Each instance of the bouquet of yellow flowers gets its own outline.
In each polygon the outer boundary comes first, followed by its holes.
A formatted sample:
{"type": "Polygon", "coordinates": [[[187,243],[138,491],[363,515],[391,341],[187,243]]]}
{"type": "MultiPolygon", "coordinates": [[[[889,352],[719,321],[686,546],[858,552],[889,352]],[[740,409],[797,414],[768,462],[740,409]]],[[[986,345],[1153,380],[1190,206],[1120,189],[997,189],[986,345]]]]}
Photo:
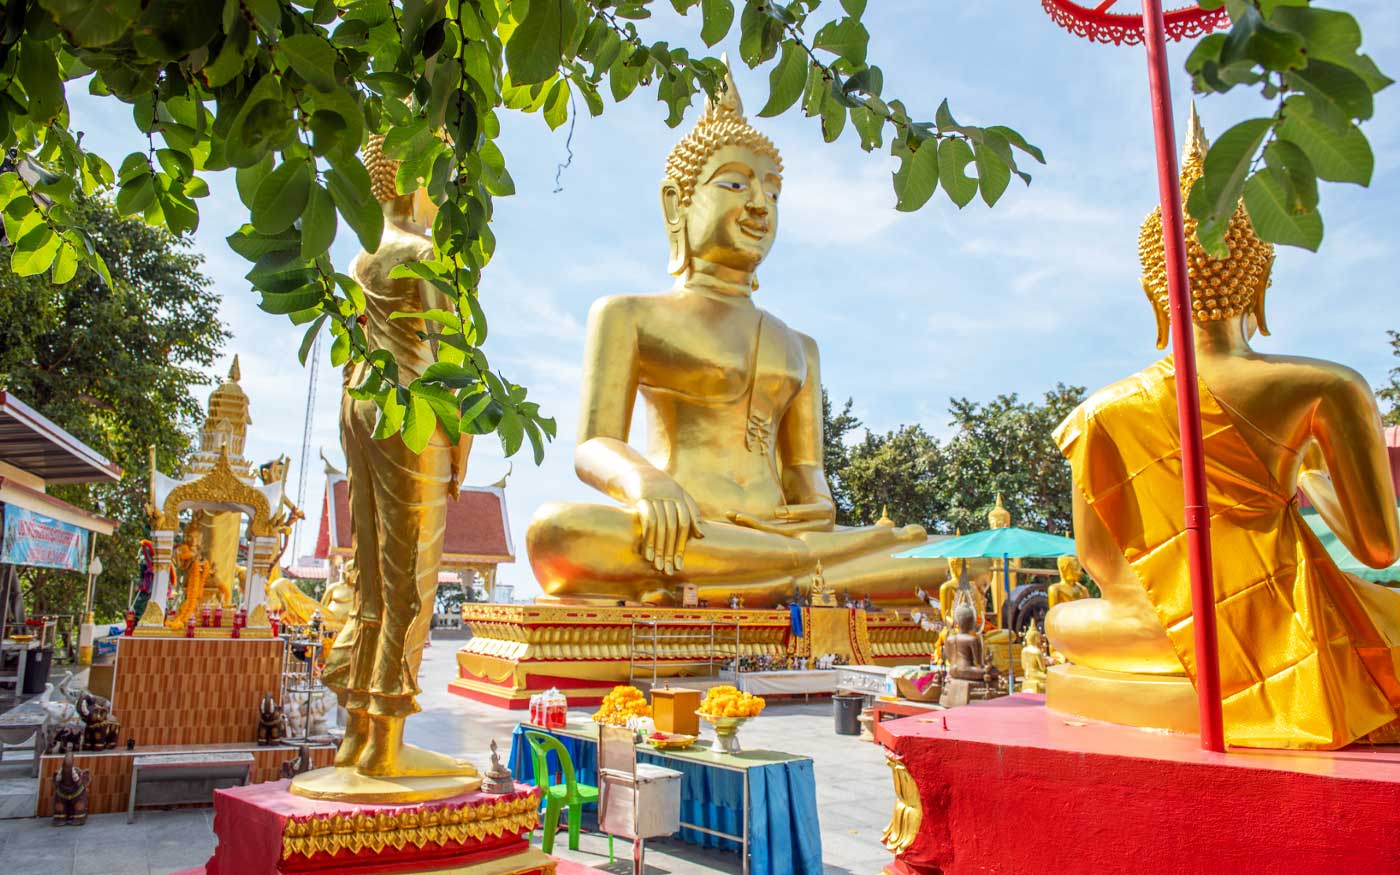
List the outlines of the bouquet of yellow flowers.
{"type": "Polygon", "coordinates": [[[731,685],[720,685],[709,689],[699,709],[702,716],[711,717],[736,717],[747,718],[756,716],[765,708],[765,699],[739,690],[731,685]]]}
{"type": "Polygon", "coordinates": [[[596,723],[619,726],[626,726],[630,718],[652,717],[652,708],[647,703],[643,693],[635,687],[624,685],[614,687],[604,698],[599,709],[592,717],[596,723]]]}

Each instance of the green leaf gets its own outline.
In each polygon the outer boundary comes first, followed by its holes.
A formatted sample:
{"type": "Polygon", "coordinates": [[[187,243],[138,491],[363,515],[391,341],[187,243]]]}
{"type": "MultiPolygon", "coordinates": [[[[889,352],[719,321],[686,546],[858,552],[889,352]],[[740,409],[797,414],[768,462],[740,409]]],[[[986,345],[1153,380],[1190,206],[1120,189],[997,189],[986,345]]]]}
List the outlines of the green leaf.
{"type": "Polygon", "coordinates": [[[386,394],[380,408],[380,414],[372,438],[376,440],[382,440],[399,433],[403,426],[406,410],[399,398],[397,391],[391,388],[386,394]]]}
{"type": "Polygon", "coordinates": [[[1287,73],[1284,78],[1289,85],[1307,95],[1311,103],[1314,116],[1335,128],[1344,129],[1352,119],[1364,120],[1370,118],[1373,112],[1373,103],[1370,88],[1358,75],[1340,66],[1314,59],[1305,68],[1287,73]]]}
{"type": "Polygon", "coordinates": [[[807,78],[807,56],[794,40],[786,40],[782,42],[781,57],[769,75],[770,93],[767,103],[758,114],[761,118],[777,116],[791,107],[801,95],[807,78]]]}
{"type": "Polygon", "coordinates": [[[437,425],[437,418],[430,403],[418,393],[411,393],[403,425],[402,437],[405,445],[414,453],[422,453],[430,440],[437,425]]]}
{"type": "MultiPolygon", "coordinates": [[[[396,311],[389,316],[390,320],[405,319],[421,319],[425,321],[443,325],[455,331],[462,331],[461,322],[456,313],[440,308],[434,308],[429,310],[412,312],[402,311],[396,311]]],[[[433,365],[424,373],[424,379],[430,379],[428,375],[432,372],[433,365]]]]}
{"type": "Polygon", "coordinates": [[[486,317],[475,294],[464,295],[469,310],[472,323],[472,328],[477,346],[484,344],[487,336],[488,327],[486,317]]]}
{"type": "Polygon", "coordinates": [[[993,206],[1002,195],[1009,184],[1011,169],[1005,162],[987,143],[974,144],[975,163],[978,175],[980,193],[987,206],[993,206]]]}
{"type": "Polygon", "coordinates": [[[977,193],[978,187],[977,179],[964,175],[965,168],[975,160],[973,150],[966,141],[956,138],[946,138],[939,142],[938,153],[939,177],[948,196],[959,208],[965,207],[977,193]]]}
{"type": "Polygon", "coordinates": [[[245,205],[251,208],[258,187],[271,171],[274,165],[273,155],[268,154],[256,163],[243,167],[239,167],[235,172],[235,182],[240,198],[245,205]]]}
{"type": "Polygon", "coordinates": [[[1369,185],[1374,167],[1374,156],[1365,135],[1353,124],[1340,132],[1310,114],[1307,99],[1296,95],[1285,102],[1283,123],[1278,127],[1277,136],[1295,144],[1306,154],[1319,178],[1331,181],[1369,185]]]}
{"type": "Polygon", "coordinates": [[[885,122],[884,118],[863,107],[857,107],[850,110],[851,122],[860,136],[862,149],[868,152],[881,146],[883,129],[885,122]]]}
{"type": "Polygon", "coordinates": [[[281,315],[289,314],[317,306],[322,300],[322,291],[319,285],[313,283],[292,291],[278,293],[263,291],[259,307],[266,312],[281,315]]]}
{"type": "Polygon", "coordinates": [[[116,41],[126,34],[131,24],[141,12],[141,0],[41,0],[40,5],[51,13],[57,23],[76,45],[90,48],[108,45],[116,41]]]}
{"type": "Polygon", "coordinates": [[[505,456],[509,457],[513,455],[519,450],[524,438],[524,432],[519,415],[512,409],[508,407],[503,409],[500,423],[496,427],[503,447],[505,456]]]}
{"type": "Polygon", "coordinates": [[[293,158],[284,161],[260,183],[255,194],[251,213],[252,225],[262,233],[275,234],[290,228],[306,209],[312,184],[312,175],[310,167],[304,159],[293,158]]]}
{"type": "Polygon", "coordinates": [[[1354,17],[1345,12],[1302,6],[1288,6],[1277,9],[1271,19],[1281,26],[1300,34],[1306,42],[1306,49],[1310,62],[1321,60],[1342,66],[1361,77],[1373,93],[1377,92],[1392,84],[1392,80],[1380,72],[1368,56],[1359,54],[1362,38],[1361,30],[1354,17]]]}
{"type": "Polygon", "coordinates": [[[568,117],[570,91],[567,80],[559,78],[551,88],[545,102],[543,116],[551,131],[557,129],[567,121],[568,117]]]}
{"type": "Polygon", "coordinates": [[[938,143],[933,140],[920,141],[917,149],[910,149],[907,144],[899,141],[892,143],[892,151],[901,161],[901,166],[893,176],[893,184],[897,199],[896,210],[910,212],[920,209],[930,198],[936,189],[939,177],[938,143]]]}
{"type": "Polygon", "coordinates": [[[333,367],[341,367],[349,361],[351,348],[350,337],[348,333],[342,332],[335,335],[333,339],[330,354],[330,362],[333,367]]]}
{"type": "Polygon", "coordinates": [[[505,56],[512,81],[518,85],[528,85],[546,81],[558,70],[566,37],[573,32],[576,21],[576,8],[572,0],[532,0],[525,17],[510,35],[505,46],[505,56]]]}
{"type": "Polygon", "coordinates": [[[78,248],[70,241],[62,238],[52,266],[51,281],[56,285],[63,285],[72,280],[76,274],[80,261],[78,248]]]}
{"type": "Polygon", "coordinates": [[[425,370],[421,379],[427,383],[439,383],[450,388],[459,389],[476,385],[480,382],[473,373],[459,365],[442,362],[434,362],[425,370]]]}
{"type": "Polygon", "coordinates": [[[336,209],[328,192],[319,184],[312,182],[305,210],[301,218],[301,257],[309,261],[327,252],[334,241],[337,229],[336,209]]]}
{"type": "Polygon", "coordinates": [[[1301,247],[1313,251],[1317,250],[1323,237],[1323,224],[1319,213],[1314,210],[1299,212],[1292,209],[1291,199],[1278,179],[1270,173],[1260,172],[1250,177],[1244,188],[1244,202],[1253,226],[1260,237],[1268,242],[1301,247]]]}
{"type": "Polygon", "coordinates": [[[1265,147],[1263,155],[1267,167],[1287,194],[1291,212],[1306,212],[1316,209],[1318,202],[1318,193],[1316,172],[1306,154],[1295,144],[1287,140],[1276,139],[1265,147]]]}
{"type": "Polygon", "coordinates": [[[702,17],[703,23],[701,31],[701,37],[706,46],[711,47],[715,45],[726,36],[732,25],[734,17],[734,7],[731,0],[701,0],[702,17]]]}
{"type": "Polygon", "coordinates": [[[234,118],[224,140],[224,158],[232,167],[245,167],[256,163],[283,140],[291,123],[291,117],[284,103],[277,75],[267,74],[255,85],[234,118]]]}
{"type": "Polygon", "coordinates": [[[1034,158],[1038,163],[1046,164],[1042,150],[1026,141],[1022,135],[1008,127],[998,125],[986,128],[987,133],[995,133],[1006,139],[1010,145],[1024,152],[1034,158]]]}
{"type": "Polygon", "coordinates": [[[332,167],[325,175],[328,190],[335,205],[357,236],[364,250],[373,253],[378,249],[384,226],[384,218],[382,208],[371,192],[370,177],[357,157],[352,156],[342,161],[332,160],[332,167]]]}
{"type": "Polygon", "coordinates": [[[155,189],[150,173],[146,172],[133,178],[118,189],[115,201],[115,205],[119,213],[123,216],[135,215],[144,211],[153,201],[155,197],[155,189]]]}
{"type": "Polygon", "coordinates": [[[338,87],[334,73],[337,56],[335,49],[320,36],[311,34],[298,34],[281,39],[277,44],[277,49],[299,76],[318,91],[330,91],[338,87]]]}
{"type": "Polygon", "coordinates": [[[835,95],[834,89],[826,89],[821,111],[821,125],[824,141],[830,143],[838,139],[845,125],[847,116],[847,108],[835,95]]]}
{"type": "Polygon", "coordinates": [[[1203,247],[1216,258],[1224,257],[1227,251],[1224,236],[1236,208],[1256,153],[1273,125],[1273,119],[1259,118],[1242,122],[1229,129],[1212,144],[1205,158],[1203,176],[1192,185],[1187,204],[1190,214],[1198,220],[1197,237],[1203,247]]]}
{"type": "Polygon", "coordinates": [[[328,313],[321,313],[310,325],[306,331],[299,348],[298,354],[299,362],[304,366],[317,337],[319,336],[323,326],[329,315],[328,313]]]}
{"type": "Polygon", "coordinates": [[[841,0],[841,5],[848,15],[857,18],[861,17],[864,13],[867,4],[867,0],[841,0]]]}
{"type": "Polygon", "coordinates": [[[869,39],[869,35],[864,25],[856,18],[847,16],[828,23],[819,29],[813,41],[814,48],[825,50],[841,57],[856,67],[865,66],[869,39]]]}
{"type": "Polygon", "coordinates": [[[20,41],[20,51],[16,74],[29,99],[28,113],[29,121],[36,126],[43,126],[56,117],[64,105],[63,88],[56,59],[52,48],[30,39],[20,41]]]}

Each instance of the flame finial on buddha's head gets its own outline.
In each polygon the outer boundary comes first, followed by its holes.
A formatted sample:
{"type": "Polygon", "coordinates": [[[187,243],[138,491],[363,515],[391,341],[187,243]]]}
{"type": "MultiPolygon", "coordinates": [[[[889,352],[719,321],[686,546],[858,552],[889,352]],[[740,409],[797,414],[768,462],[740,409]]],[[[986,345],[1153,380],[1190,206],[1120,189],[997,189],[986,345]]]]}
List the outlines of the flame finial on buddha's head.
{"type": "MultiPolygon", "coordinates": [[[[1226,238],[1230,252],[1223,260],[1210,257],[1197,238],[1197,221],[1188,214],[1183,216],[1190,288],[1194,321],[1203,323],[1235,318],[1247,313],[1253,313],[1260,333],[1268,334],[1263,305],[1274,255],[1273,246],[1257,237],[1242,200],[1229,222],[1226,238]]],[[[1160,205],[1146,217],[1140,229],[1139,242],[1143,289],[1153,304],[1158,318],[1157,348],[1165,348],[1168,337],[1169,302],[1160,205]]],[[[1193,103],[1191,108],[1180,175],[1180,182],[1184,203],[1194,184],[1203,174],[1208,144],[1193,103]]]]}

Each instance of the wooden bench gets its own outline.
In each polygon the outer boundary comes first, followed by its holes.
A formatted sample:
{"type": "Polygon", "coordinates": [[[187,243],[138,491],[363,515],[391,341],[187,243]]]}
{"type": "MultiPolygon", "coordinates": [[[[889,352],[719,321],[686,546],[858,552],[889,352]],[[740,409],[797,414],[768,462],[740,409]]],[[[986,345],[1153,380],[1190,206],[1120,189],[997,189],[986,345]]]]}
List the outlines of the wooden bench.
{"type": "Polygon", "coordinates": [[[139,756],[133,760],[128,808],[128,823],[134,822],[136,806],[142,806],[210,803],[214,789],[248,784],[254,767],[254,755],[246,752],[192,752],[185,753],[139,756]]]}

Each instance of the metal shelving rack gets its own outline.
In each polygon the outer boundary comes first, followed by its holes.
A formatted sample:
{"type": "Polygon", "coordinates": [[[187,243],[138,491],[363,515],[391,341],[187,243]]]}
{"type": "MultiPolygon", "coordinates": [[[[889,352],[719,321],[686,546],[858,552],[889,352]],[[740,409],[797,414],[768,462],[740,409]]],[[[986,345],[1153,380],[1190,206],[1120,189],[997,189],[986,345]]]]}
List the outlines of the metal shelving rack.
{"type": "Polygon", "coordinates": [[[282,702],[287,703],[293,696],[304,697],[302,704],[302,731],[300,737],[289,737],[283,741],[291,743],[313,743],[311,732],[311,706],[314,700],[328,689],[319,679],[317,667],[323,645],[319,636],[303,637],[293,634],[284,636],[284,655],[282,679],[282,702]],[[296,667],[300,659],[292,651],[298,647],[305,647],[305,668],[296,667]]]}
{"type": "MultiPolygon", "coordinates": [[[[636,684],[639,666],[645,676],[645,666],[649,661],[651,683],[654,688],[658,681],[660,668],[687,668],[706,667],[706,677],[717,677],[719,668],[728,656],[719,652],[720,643],[727,644],[727,633],[731,623],[714,620],[659,620],[632,620],[629,633],[629,683],[636,684]],[[662,642],[687,642],[705,654],[704,658],[673,660],[666,658],[662,642]]],[[[741,647],[741,624],[733,621],[733,650],[731,655],[737,660],[741,647]]]]}

